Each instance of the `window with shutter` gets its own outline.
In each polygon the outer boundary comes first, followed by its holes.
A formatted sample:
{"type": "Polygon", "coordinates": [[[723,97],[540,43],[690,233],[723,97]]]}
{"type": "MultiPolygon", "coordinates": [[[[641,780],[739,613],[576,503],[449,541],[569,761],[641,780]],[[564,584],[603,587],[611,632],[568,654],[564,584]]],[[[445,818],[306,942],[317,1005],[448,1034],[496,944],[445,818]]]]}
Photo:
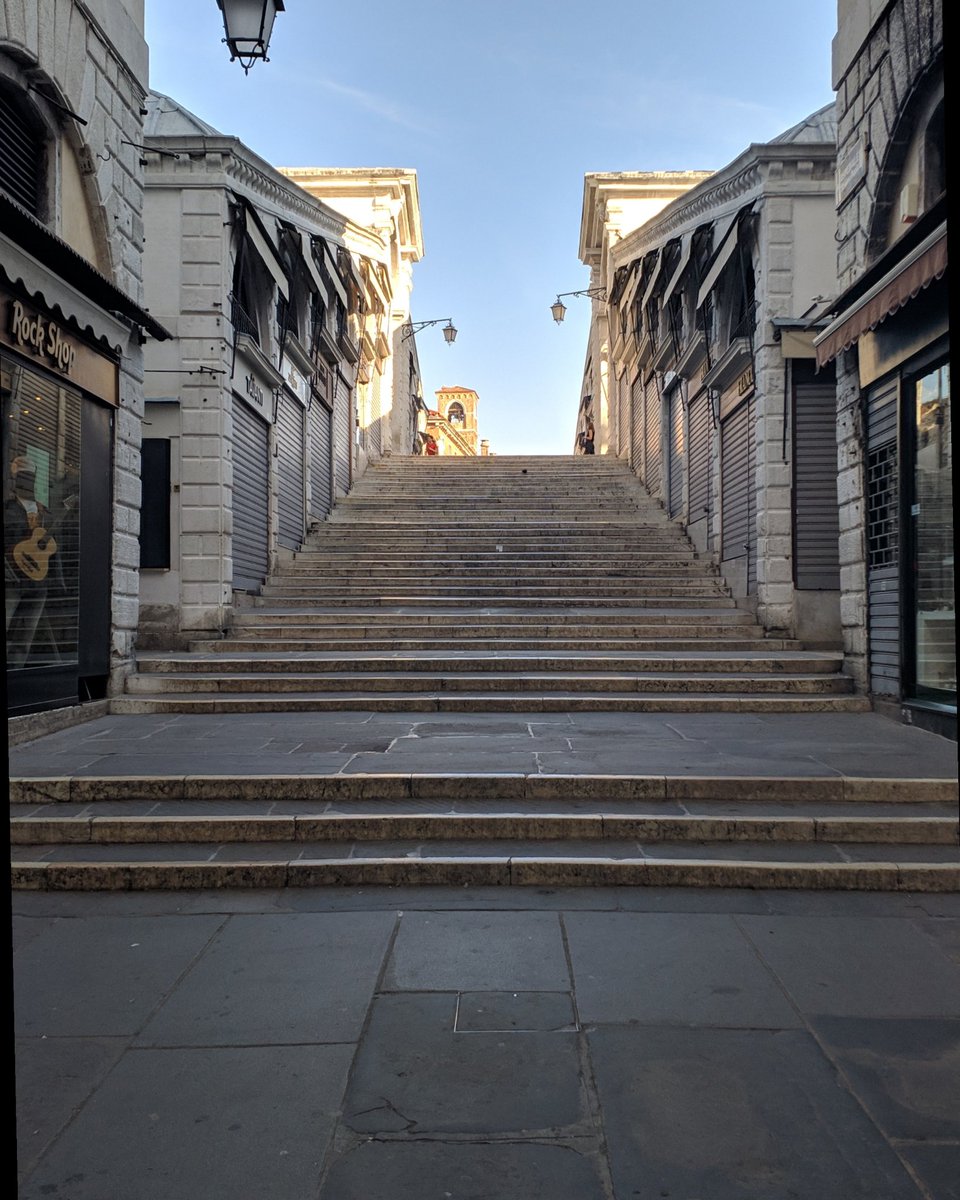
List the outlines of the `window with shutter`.
{"type": "Polygon", "coordinates": [[[45,157],[45,139],[24,104],[11,92],[0,88],[0,188],[35,216],[41,218],[42,181],[45,157]]]}

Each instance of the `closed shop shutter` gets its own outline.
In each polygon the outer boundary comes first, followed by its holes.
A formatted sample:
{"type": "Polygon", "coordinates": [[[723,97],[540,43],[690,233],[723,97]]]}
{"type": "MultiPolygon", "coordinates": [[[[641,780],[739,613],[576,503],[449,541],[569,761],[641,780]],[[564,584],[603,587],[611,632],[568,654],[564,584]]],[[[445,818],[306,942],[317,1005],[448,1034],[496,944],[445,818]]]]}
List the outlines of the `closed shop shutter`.
{"type": "Polygon", "coordinates": [[[315,397],[309,413],[310,433],[310,455],[311,479],[309,509],[312,517],[322,519],[331,511],[333,499],[332,487],[333,483],[332,436],[333,414],[315,397]]]}
{"type": "Polygon", "coordinates": [[[233,464],[233,587],[242,590],[260,589],[268,570],[268,425],[240,400],[235,398],[233,406],[234,427],[233,464]]]}
{"type": "Polygon", "coordinates": [[[337,495],[344,495],[349,491],[350,483],[351,440],[353,436],[352,401],[352,393],[342,376],[338,372],[335,393],[333,427],[334,451],[334,479],[337,495]]]}
{"type": "Polygon", "coordinates": [[[721,491],[722,559],[728,561],[747,557],[747,594],[754,593],[756,586],[756,509],[754,447],[754,404],[752,400],[743,404],[721,424],[721,491]]]}
{"type": "Polygon", "coordinates": [[[662,472],[661,467],[661,405],[659,392],[655,375],[651,376],[645,386],[645,469],[646,473],[644,481],[651,496],[659,496],[662,472]]]}
{"type": "Polygon", "coordinates": [[[669,514],[672,518],[683,510],[683,477],[685,452],[684,441],[683,408],[679,388],[674,388],[670,394],[669,405],[670,438],[669,455],[669,514]]]}
{"type": "Polygon", "coordinates": [[[872,389],[867,398],[867,558],[870,691],[879,694],[898,695],[900,690],[900,654],[899,509],[900,495],[897,428],[898,386],[895,378],[872,389]]]}
{"type": "Polygon", "coordinates": [[[831,590],[839,588],[839,523],[837,489],[836,395],[834,385],[804,384],[796,387],[794,432],[795,444],[795,564],[797,588],[807,590],[831,590]]]}
{"type": "Polygon", "coordinates": [[[688,520],[693,523],[710,514],[710,455],[712,428],[708,395],[704,392],[690,404],[688,422],[688,443],[687,448],[689,481],[688,520]]]}
{"type": "Polygon", "coordinates": [[[630,463],[631,467],[636,474],[643,476],[643,457],[644,401],[642,378],[638,376],[631,386],[631,418],[630,463]]]}
{"type": "Polygon", "coordinates": [[[368,432],[369,439],[367,443],[369,452],[375,457],[379,457],[382,453],[381,408],[381,374],[374,370],[370,386],[370,426],[368,432]]]}
{"type": "Polygon", "coordinates": [[[292,549],[299,549],[302,543],[305,523],[304,410],[300,404],[285,395],[281,395],[277,410],[276,433],[278,488],[278,540],[280,545],[292,549]]]}
{"type": "Polygon", "coordinates": [[[619,390],[617,394],[617,453],[620,458],[626,458],[629,462],[630,454],[630,378],[625,370],[619,380],[619,390]]]}

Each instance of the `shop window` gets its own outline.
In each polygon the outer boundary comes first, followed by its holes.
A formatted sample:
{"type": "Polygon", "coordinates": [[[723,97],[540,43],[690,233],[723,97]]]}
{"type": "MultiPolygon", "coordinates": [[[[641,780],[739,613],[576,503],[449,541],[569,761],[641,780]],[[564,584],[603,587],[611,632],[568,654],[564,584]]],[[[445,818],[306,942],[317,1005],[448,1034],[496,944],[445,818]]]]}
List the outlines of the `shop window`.
{"type": "Polygon", "coordinates": [[[954,559],[951,418],[949,364],[940,365],[912,381],[914,462],[910,503],[910,526],[915,647],[913,681],[916,696],[943,699],[956,704],[955,580],[954,559]]]}
{"type": "Polygon", "coordinates": [[[6,648],[8,669],[70,666],[78,660],[80,517],[81,401],[78,393],[9,359],[0,358],[3,425],[3,502],[6,648]]]}

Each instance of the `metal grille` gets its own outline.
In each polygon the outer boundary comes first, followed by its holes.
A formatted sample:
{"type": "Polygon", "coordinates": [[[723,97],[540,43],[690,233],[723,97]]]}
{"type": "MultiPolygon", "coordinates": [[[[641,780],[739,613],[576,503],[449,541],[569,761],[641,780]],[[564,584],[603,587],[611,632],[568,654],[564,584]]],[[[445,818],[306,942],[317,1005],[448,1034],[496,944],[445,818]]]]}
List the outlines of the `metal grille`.
{"type": "Polygon", "coordinates": [[[898,471],[896,442],[889,442],[869,452],[867,462],[868,524],[868,567],[880,568],[894,565],[898,559],[899,542],[898,531],[898,471]]]}

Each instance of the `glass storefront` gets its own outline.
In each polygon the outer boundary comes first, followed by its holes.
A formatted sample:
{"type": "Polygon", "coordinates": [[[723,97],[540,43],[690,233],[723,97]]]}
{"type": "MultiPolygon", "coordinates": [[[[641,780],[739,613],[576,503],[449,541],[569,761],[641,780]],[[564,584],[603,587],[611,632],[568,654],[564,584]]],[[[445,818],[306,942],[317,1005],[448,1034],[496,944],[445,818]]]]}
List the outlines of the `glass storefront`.
{"type": "Polygon", "coordinates": [[[956,705],[955,577],[954,572],[951,414],[948,364],[944,362],[911,381],[906,394],[912,404],[914,459],[910,516],[914,626],[913,697],[956,705]]]}
{"type": "Polygon", "coordinates": [[[10,356],[0,356],[0,392],[3,427],[3,508],[6,654],[8,672],[53,668],[75,676],[78,659],[80,608],[80,517],[81,395],[52,376],[33,370],[10,356]]]}

